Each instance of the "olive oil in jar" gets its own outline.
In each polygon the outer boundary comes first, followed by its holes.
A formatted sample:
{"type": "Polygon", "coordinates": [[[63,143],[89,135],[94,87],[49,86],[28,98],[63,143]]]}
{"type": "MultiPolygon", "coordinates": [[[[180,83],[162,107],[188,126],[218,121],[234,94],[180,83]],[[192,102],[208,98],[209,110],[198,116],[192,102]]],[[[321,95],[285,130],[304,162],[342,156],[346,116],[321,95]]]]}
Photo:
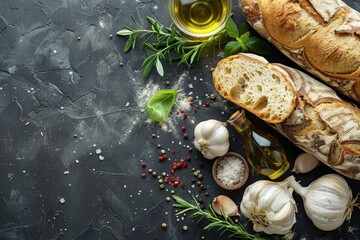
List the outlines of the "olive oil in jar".
{"type": "Polygon", "coordinates": [[[267,176],[271,179],[275,179],[279,177],[283,174],[288,170],[290,164],[287,160],[285,152],[282,146],[278,140],[271,135],[264,132],[257,128],[246,118],[244,110],[242,110],[234,113],[231,117],[228,122],[236,129],[240,136],[245,146],[247,159],[254,170],[263,175],[267,176]]]}
{"type": "Polygon", "coordinates": [[[170,14],[174,22],[181,31],[186,34],[190,36],[199,37],[206,37],[214,34],[224,28],[226,21],[231,14],[232,2],[231,0],[170,0],[169,5],[170,14]]]}

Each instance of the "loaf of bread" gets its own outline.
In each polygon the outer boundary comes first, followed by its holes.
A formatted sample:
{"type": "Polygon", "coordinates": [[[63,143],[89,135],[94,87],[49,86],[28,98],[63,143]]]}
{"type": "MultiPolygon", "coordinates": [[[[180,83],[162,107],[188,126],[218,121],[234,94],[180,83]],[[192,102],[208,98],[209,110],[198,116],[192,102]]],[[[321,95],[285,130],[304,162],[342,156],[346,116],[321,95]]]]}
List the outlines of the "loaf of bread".
{"type": "Polygon", "coordinates": [[[298,70],[279,64],[271,64],[264,58],[251,54],[238,54],[221,60],[212,73],[214,85],[217,91],[226,99],[251,112],[265,121],[304,151],[314,155],[325,164],[347,177],[360,180],[360,110],[353,104],[340,99],[334,90],[304,73],[298,70]]]}
{"type": "Polygon", "coordinates": [[[348,6],[340,0],[239,0],[240,9],[248,22],[252,25],[255,30],[275,46],[288,57],[300,66],[342,93],[350,97],[360,104],[360,13],[348,6]]]}

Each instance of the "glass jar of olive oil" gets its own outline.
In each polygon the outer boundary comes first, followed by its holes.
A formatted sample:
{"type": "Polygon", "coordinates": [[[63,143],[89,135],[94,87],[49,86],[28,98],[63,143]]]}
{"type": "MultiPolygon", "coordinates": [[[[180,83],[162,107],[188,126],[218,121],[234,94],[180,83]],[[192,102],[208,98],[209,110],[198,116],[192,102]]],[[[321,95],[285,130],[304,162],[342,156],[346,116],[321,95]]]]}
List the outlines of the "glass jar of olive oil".
{"type": "Polygon", "coordinates": [[[271,179],[275,179],[279,177],[285,173],[288,169],[290,164],[287,160],[285,152],[281,144],[278,139],[273,136],[269,134],[264,132],[256,127],[245,117],[245,112],[242,108],[241,111],[237,111],[232,115],[228,121],[238,132],[245,147],[246,151],[246,155],[249,162],[253,169],[257,172],[263,175],[267,176],[271,179]]]}
{"type": "Polygon", "coordinates": [[[215,34],[224,28],[227,20],[231,14],[232,6],[232,0],[169,0],[169,9],[170,15],[178,29],[188,36],[195,37],[208,37],[215,34]]]}

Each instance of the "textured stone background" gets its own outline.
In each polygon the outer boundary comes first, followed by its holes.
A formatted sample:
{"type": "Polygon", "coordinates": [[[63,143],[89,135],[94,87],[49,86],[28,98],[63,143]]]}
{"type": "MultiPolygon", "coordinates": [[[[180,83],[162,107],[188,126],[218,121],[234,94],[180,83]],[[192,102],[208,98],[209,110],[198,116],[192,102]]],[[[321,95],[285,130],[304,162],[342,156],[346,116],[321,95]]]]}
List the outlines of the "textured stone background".
{"type": "MultiPolygon", "coordinates": [[[[128,54],[122,53],[126,39],[114,35],[125,25],[134,26],[130,18],[131,13],[141,25],[146,26],[145,16],[150,16],[168,25],[170,21],[167,12],[167,1],[159,0],[148,1],[116,0],[1,0],[0,5],[0,150],[0,240],[39,239],[187,239],[196,240],[205,235],[207,239],[221,239],[216,231],[202,231],[204,221],[197,225],[188,217],[175,216],[175,209],[165,199],[173,188],[178,195],[190,200],[192,195],[203,198],[206,205],[218,194],[227,194],[237,202],[241,201],[242,191],[228,192],[217,187],[211,177],[211,162],[205,160],[202,167],[198,163],[204,160],[197,151],[189,152],[187,146],[192,146],[192,132],[196,123],[211,118],[225,121],[236,108],[219,97],[207,108],[204,103],[214,91],[211,81],[210,71],[220,57],[204,57],[200,63],[189,69],[182,66],[166,65],[164,78],[153,73],[148,79],[143,79],[141,65],[145,55],[139,46],[128,54]],[[190,109],[188,119],[176,117],[176,106],[169,121],[163,127],[148,123],[144,111],[146,102],[152,93],[161,88],[183,89],[181,96],[193,96],[195,104],[200,106],[198,113],[190,109]],[[140,167],[141,160],[160,173],[164,171],[169,172],[171,164],[158,162],[159,151],[156,144],[161,144],[173,161],[190,155],[189,168],[177,172],[177,176],[186,184],[184,188],[169,186],[160,191],[157,181],[149,175],[143,180],[140,175],[148,170],[140,167]],[[191,169],[201,169],[204,176],[203,182],[209,192],[208,198],[191,183],[192,176],[191,169]],[[182,125],[186,126],[190,139],[184,139],[180,129],[182,125]],[[167,223],[168,229],[160,229],[163,222],[167,223]],[[182,229],[183,224],[190,228],[186,233],[182,229]]],[[[359,209],[355,210],[352,220],[333,232],[327,233],[316,230],[304,213],[300,198],[296,196],[299,207],[298,222],[295,228],[295,239],[359,239],[359,209]]],[[[276,134],[284,143],[291,164],[300,151],[284,138],[276,134]]],[[[245,153],[234,130],[230,129],[232,142],[231,150],[245,153]]],[[[298,177],[306,185],[319,176],[318,172],[298,177]]],[[[269,60],[292,64],[280,54],[276,52],[269,60]]],[[[240,24],[243,20],[234,0],[234,20],[240,24]]],[[[359,183],[349,180],[355,195],[359,192],[359,183]]],[[[359,0],[347,1],[353,7],[360,10],[359,0]]],[[[264,123],[250,116],[254,122],[271,131],[264,123]]],[[[263,178],[253,173],[248,183],[263,178]]],[[[318,171],[322,173],[333,172],[323,165],[318,171]]],[[[251,224],[241,219],[246,228],[251,232],[251,224]]]]}

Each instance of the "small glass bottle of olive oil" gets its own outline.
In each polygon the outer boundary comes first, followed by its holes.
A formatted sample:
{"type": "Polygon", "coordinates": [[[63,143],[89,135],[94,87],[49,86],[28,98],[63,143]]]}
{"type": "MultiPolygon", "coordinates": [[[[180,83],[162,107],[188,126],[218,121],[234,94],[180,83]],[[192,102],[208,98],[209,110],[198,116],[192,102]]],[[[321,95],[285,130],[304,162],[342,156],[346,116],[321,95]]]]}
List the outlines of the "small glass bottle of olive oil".
{"type": "Polygon", "coordinates": [[[242,108],[241,111],[237,111],[232,115],[228,121],[238,132],[245,146],[247,158],[250,164],[256,172],[269,177],[271,179],[275,179],[279,177],[287,171],[289,167],[289,163],[287,160],[285,152],[282,146],[278,140],[273,136],[264,132],[257,128],[245,117],[245,112],[242,108]]]}
{"type": "Polygon", "coordinates": [[[232,4],[232,0],[169,0],[169,11],[172,18],[176,26],[184,33],[190,36],[197,37],[207,37],[212,35],[216,33],[225,27],[226,22],[228,18],[231,14],[232,4]]]}

